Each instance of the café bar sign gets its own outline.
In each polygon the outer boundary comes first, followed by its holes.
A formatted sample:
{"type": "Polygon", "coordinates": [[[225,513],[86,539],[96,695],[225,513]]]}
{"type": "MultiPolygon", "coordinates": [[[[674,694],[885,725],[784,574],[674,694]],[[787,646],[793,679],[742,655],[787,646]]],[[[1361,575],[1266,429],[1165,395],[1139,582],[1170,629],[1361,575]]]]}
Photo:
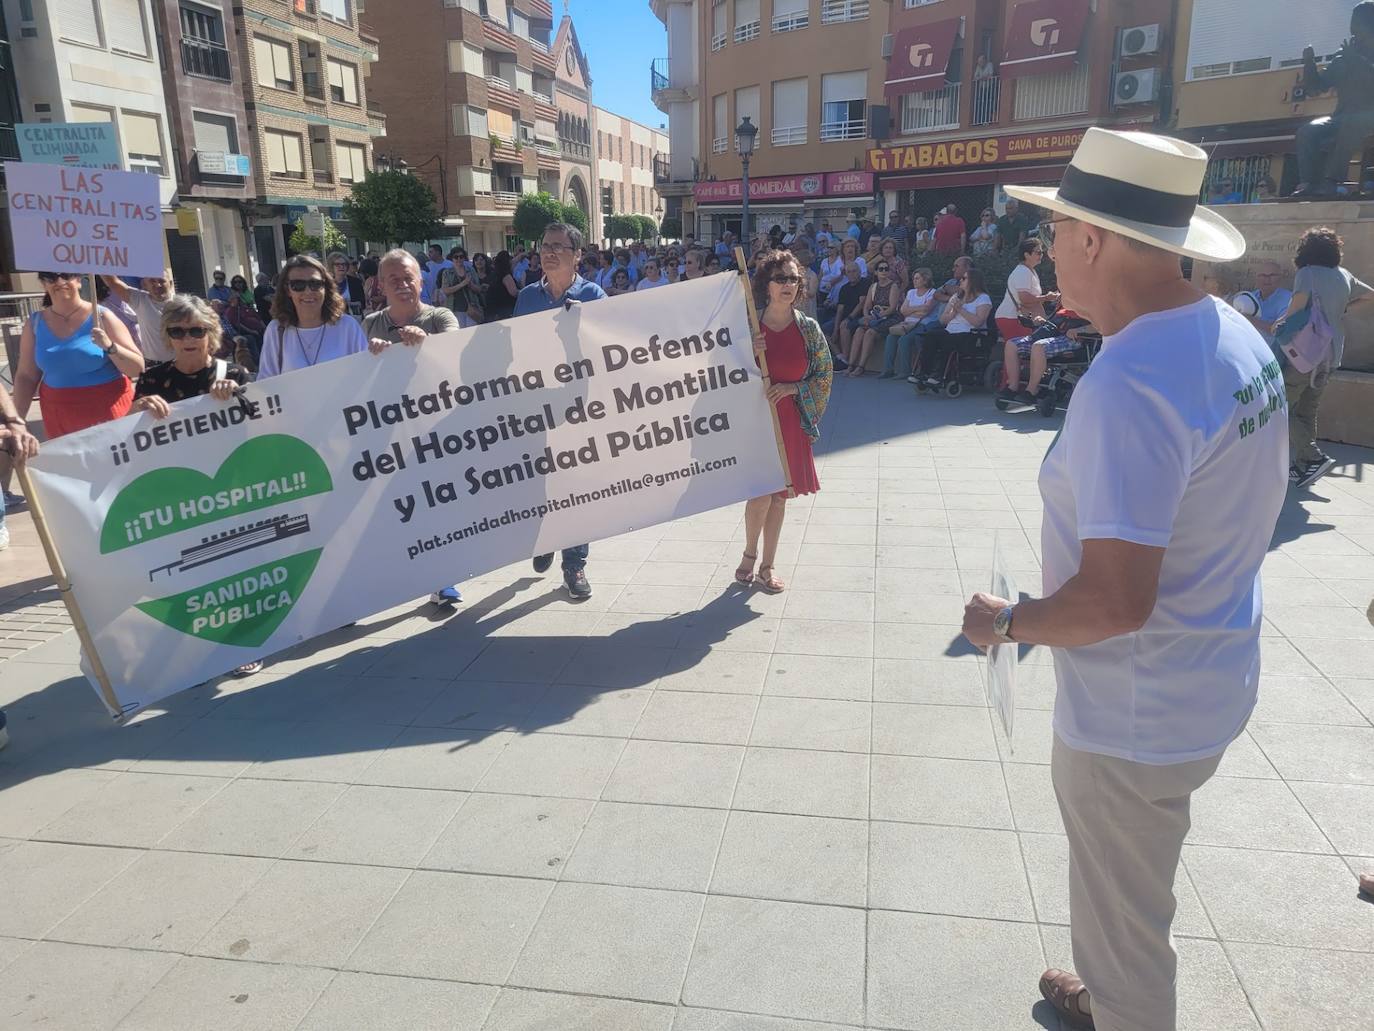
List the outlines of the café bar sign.
{"type": "MultiPolygon", "coordinates": [[[[836,172],[751,178],[749,184],[749,201],[771,201],[804,200],[823,197],[867,195],[873,193],[874,185],[872,171],[841,171],[836,172]]],[[[694,187],[694,198],[699,203],[726,203],[742,200],[741,180],[698,182],[694,187]]]]}
{"type": "Polygon", "coordinates": [[[998,165],[1018,162],[1055,160],[1071,157],[1085,132],[1084,127],[1059,131],[1003,135],[964,140],[904,145],[870,149],[867,153],[869,171],[879,173],[930,171],[998,165]]]}

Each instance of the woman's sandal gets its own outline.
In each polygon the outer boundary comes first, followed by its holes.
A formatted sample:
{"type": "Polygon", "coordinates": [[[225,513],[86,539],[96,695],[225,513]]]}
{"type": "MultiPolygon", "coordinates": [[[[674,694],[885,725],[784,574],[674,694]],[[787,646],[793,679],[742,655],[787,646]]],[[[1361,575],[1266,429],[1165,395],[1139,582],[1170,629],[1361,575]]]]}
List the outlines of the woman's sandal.
{"type": "Polygon", "coordinates": [[[781,593],[785,588],[785,583],[773,575],[772,571],[774,567],[771,565],[759,566],[759,572],[756,581],[763,590],[771,594],[781,593]],[[764,575],[766,570],[768,575],[764,575]]]}
{"type": "Polygon", "coordinates": [[[1042,995],[1054,1008],[1061,1019],[1074,1028],[1093,1029],[1095,1025],[1091,1012],[1080,1008],[1080,1000],[1088,993],[1083,981],[1073,973],[1051,967],[1042,976],[1038,985],[1042,995]]]}
{"type": "Polygon", "coordinates": [[[1359,891],[1362,897],[1374,903],[1374,874],[1361,874],[1359,877],[1359,891]]]}
{"type": "Polygon", "coordinates": [[[735,582],[743,586],[751,586],[755,580],[753,569],[758,556],[744,551],[742,558],[747,561],[747,565],[742,563],[735,571],[735,582]]]}

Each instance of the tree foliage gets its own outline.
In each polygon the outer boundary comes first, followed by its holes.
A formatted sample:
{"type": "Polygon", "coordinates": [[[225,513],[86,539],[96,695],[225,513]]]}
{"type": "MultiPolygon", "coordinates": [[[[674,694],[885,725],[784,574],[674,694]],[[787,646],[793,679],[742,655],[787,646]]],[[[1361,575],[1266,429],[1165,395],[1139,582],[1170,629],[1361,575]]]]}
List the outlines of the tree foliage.
{"type": "Polygon", "coordinates": [[[390,246],[410,241],[425,241],[441,235],[442,227],[433,192],[423,180],[398,170],[368,172],[363,181],[353,185],[352,195],[343,202],[343,213],[358,237],[390,246]]]}
{"type": "Polygon", "coordinates": [[[648,216],[632,214],[613,214],[603,219],[603,235],[608,239],[625,241],[650,239],[656,236],[658,227],[654,219],[648,216]]]}
{"type": "Polygon", "coordinates": [[[664,217],[660,227],[660,233],[664,238],[673,239],[680,239],[682,234],[682,225],[680,217],[664,217]]]}
{"type": "Polygon", "coordinates": [[[576,227],[585,235],[589,229],[586,215],[574,205],[562,203],[546,192],[522,195],[517,204],[513,220],[516,236],[527,242],[534,242],[541,238],[545,228],[550,222],[562,222],[576,227]]]}
{"type": "Polygon", "coordinates": [[[305,229],[303,217],[298,219],[294,225],[294,230],[288,241],[289,249],[295,253],[314,253],[322,258],[332,252],[345,250],[347,246],[346,238],[327,216],[323,216],[324,238],[307,234],[305,229]]]}
{"type": "Polygon", "coordinates": [[[635,238],[639,240],[655,240],[659,234],[659,225],[652,217],[644,215],[631,216],[636,220],[638,227],[635,238]]]}

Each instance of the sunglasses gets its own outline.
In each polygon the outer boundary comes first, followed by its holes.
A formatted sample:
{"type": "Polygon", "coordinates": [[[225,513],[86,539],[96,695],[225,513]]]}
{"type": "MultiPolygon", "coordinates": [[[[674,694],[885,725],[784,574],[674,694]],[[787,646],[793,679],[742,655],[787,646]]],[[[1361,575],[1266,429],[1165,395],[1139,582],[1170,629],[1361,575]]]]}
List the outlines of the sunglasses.
{"type": "Polygon", "coordinates": [[[877,272],[889,272],[889,265],[879,265],[874,267],[877,272]]]}
{"type": "Polygon", "coordinates": [[[54,283],[60,281],[78,281],[81,277],[79,273],[58,272],[54,273],[39,273],[38,277],[41,282],[50,283],[54,283]]]}
{"type": "Polygon", "coordinates": [[[291,291],[297,293],[309,291],[322,291],[326,289],[324,280],[316,278],[309,279],[293,279],[288,281],[288,286],[291,291]]]}
{"type": "Polygon", "coordinates": [[[776,274],[771,277],[771,281],[778,284],[787,285],[793,285],[798,284],[801,280],[800,276],[789,274],[776,274]]]}
{"type": "Polygon", "coordinates": [[[176,326],[167,327],[165,332],[168,337],[175,340],[181,340],[188,336],[197,340],[205,338],[210,331],[205,327],[199,325],[190,327],[176,326]]]}
{"type": "Polygon", "coordinates": [[[1054,243],[1056,232],[1054,226],[1058,223],[1071,220],[1067,218],[1060,218],[1041,221],[1037,227],[1037,234],[1043,244],[1047,247],[1052,248],[1054,243]]]}

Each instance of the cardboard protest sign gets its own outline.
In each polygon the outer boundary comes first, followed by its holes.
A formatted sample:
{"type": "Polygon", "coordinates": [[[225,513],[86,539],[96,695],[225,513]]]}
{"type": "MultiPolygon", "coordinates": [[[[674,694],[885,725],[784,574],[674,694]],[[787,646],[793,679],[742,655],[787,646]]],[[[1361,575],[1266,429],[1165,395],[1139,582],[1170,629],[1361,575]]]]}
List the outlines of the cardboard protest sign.
{"type": "Polygon", "coordinates": [[[251,385],[245,391],[253,409],[204,397],[173,405],[169,419],[132,416],[53,441],[29,467],[33,485],[114,696],[112,707],[130,713],[168,694],[355,620],[506,564],[779,490],[787,482],[752,349],[745,295],[737,276],[720,276],[428,338],[417,350],[396,345],[379,357],[357,355],[251,385]]]}
{"type": "Polygon", "coordinates": [[[23,123],[15,126],[17,142],[21,158],[24,162],[117,170],[121,169],[120,151],[114,125],[110,123],[23,123]]]}
{"type": "Polygon", "coordinates": [[[16,268],[27,270],[144,276],[161,274],[164,264],[158,177],[149,174],[87,169],[45,164],[5,163],[16,268]]]}

